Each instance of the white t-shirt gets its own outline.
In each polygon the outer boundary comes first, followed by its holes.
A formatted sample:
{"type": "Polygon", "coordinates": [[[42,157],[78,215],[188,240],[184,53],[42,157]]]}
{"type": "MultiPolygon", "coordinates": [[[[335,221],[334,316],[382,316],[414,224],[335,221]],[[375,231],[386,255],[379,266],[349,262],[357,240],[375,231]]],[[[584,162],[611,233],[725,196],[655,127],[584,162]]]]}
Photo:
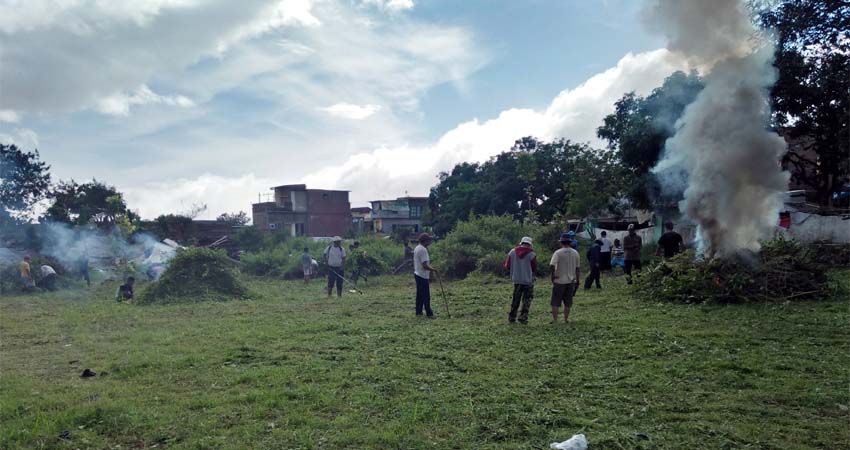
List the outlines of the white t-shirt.
{"type": "Polygon", "coordinates": [[[556,284],[569,284],[577,282],[575,275],[576,269],[580,267],[580,258],[578,252],[572,248],[562,248],[553,253],[550,264],[555,267],[555,274],[557,275],[556,284]]]}
{"type": "Polygon", "coordinates": [[[430,271],[424,268],[424,263],[429,262],[429,254],[427,248],[420,244],[415,247],[414,252],[414,271],[415,275],[425,279],[429,279],[430,275],[430,271]]]}
{"type": "Polygon", "coordinates": [[[326,252],[328,265],[332,267],[341,267],[343,264],[343,259],[347,256],[344,248],[340,247],[336,247],[332,245],[328,248],[326,252]]]}
{"type": "Polygon", "coordinates": [[[45,277],[49,275],[55,275],[56,273],[54,269],[51,266],[47,265],[42,265],[40,268],[42,278],[43,277],[45,277]]]}
{"type": "Polygon", "coordinates": [[[604,253],[611,252],[611,249],[613,245],[612,241],[606,237],[602,238],[601,239],[602,243],[601,247],[600,252],[604,253]]]}

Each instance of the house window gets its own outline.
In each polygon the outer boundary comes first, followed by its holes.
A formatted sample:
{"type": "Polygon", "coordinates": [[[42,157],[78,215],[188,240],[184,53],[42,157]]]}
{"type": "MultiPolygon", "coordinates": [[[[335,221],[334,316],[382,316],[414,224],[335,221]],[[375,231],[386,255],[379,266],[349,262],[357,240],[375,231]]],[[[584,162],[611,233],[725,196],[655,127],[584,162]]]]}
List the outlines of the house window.
{"type": "Polygon", "coordinates": [[[411,206],[410,207],[410,218],[417,219],[415,218],[420,218],[422,214],[422,206],[420,205],[413,205],[411,206]]]}
{"type": "Polygon", "coordinates": [[[276,230],[277,228],[277,224],[275,223],[269,223],[268,228],[269,226],[269,230],[276,230]]]}
{"type": "Polygon", "coordinates": [[[304,236],[305,234],[305,224],[303,223],[296,223],[295,226],[295,236],[304,236]]]}

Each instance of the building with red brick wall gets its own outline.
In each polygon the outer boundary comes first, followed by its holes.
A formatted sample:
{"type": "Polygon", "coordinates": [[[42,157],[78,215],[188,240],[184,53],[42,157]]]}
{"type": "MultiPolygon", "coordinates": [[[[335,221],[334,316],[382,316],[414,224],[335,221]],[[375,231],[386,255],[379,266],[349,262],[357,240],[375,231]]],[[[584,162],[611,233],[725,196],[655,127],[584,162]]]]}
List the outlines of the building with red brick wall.
{"type": "Polygon", "coordinates": [[[326,237],[345,234],[351,228],[352,220],[348,191],[313,189],[307,189],[306,185],[284,185],[271,188],[274,192],[274,201],[257,203],[252,205],[253,224],[263,231],[284,231],[293,236],[326,237]]]}

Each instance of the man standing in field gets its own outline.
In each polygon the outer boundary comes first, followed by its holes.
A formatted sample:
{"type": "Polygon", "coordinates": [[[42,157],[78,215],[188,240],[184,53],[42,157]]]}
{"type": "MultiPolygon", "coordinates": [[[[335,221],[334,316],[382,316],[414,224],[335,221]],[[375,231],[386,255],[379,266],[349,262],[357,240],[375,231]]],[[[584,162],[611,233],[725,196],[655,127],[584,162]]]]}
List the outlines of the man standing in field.
{"type": "Polygon", "coordinates": [[[585,281],[584,286],[585,290],[589,290],[595,280],[597,289],[601,289],[600,277],[601,263],[601,248],[602,244],[601,240],[597,239],[588,251],[587,255],[589,266],[589,274],[585,281]]]}
{"type": "Polygon", "coordinates": [[[656,256],[661,256],[663,251],[664,258],[670,258],[681,252],[682,250],[683,239],[681,235],[673,230],[674,226],[673,222],[667,222],[665,225],[666,232],[660,237],[656,251],[656,256]]]}
{"type": "Polygon", "coordinates": [[[642,269],[641,260],[642,238],[636,233],[634,224],[629,224],[628,229],[628,233],[624,238],[624,248],[625,254],[624,271],[627,276],[627,283],[632,285],[631,271],[633,267],[638,270],[642,269]]]}
{"type": "Polygon", "coordinates": [[[511,307],[508,318],[509,323],[514,323],[517,319],[517,312],[521,300],[522,306],[518,319],[521,324],[526,324],[528,320],[528,316],[531,302],[533,298],[533,285],[537,268],[537,263],[536,254],[532,248],[532,239],[526,236],[521,239],[520,245],[510,251],[504,264],[506,270],[510,272],[512,282],[514,283],[514,289],[511,307]]]}
{"type": "Polygon", "coordinates": [[[414,250],[413,254],[414,270],[414,275],[416,286],[416,316],[421,317],[423,313],[423,308],[426,315],[429,319],[433,319],[434,315],[430,305],[430,276],[431,272],[438,272],[430,264],[429,254],[427,248],[433,241],[431,236],[426,233],[422,233],[419,237],[419,243],[414,250]]]}
{"type": "Polygon", "coordinates": [[[607,232],[603,230],[601,233],[601,237],[599,240],[601,241],[600,256],[600,271],[610,271],[612,268],[611,264],[612,254],[611,255],[613,243],[607,236],[607,232]]]}
{"type": "Polygon", "coordinates": [[[301,261],[304,280],[304,284],[309,284],[311,278],[313,274],[313,265],[312,263],[313,259],[309,251],[309,247],[305,247],[301,256],[301,261]]]}
{"type": "Polygon", "coordinates": [[[342,238],[338,236],[334,236],[332,245],[327,247],[324,253],[324,259],[329,268],[327,290],[327,296],[330,297],[332,293],[334,285],[336,284],[338,297],[342,297],[342,288],[344,272],[344,266],[347,254],[342,246],[342,238]]]}
{"type": "Polygon", "coordinates": [[[568,322],[569,315],[573,301],[574,294],[578,287],[578,282],[580,279],[580,258],[578,252],[572,248],[571,243],[572,239],[567,233],[563,233],[560,238],[561,248],[553,254],[550,263],[551,278],[553,285],[552,294],[550,303],[552,316],[552,323],[557,323],[561,304],[564,304],[564,322],[568,322]]]}

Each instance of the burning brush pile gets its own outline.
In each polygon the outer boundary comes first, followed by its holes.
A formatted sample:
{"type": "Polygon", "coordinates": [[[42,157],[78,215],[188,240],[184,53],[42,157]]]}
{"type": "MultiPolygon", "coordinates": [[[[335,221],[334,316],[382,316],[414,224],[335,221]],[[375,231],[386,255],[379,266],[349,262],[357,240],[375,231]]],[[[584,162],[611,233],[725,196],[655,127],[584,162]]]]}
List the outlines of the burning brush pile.
{"type": "Polygon", "coordinates": [[[138,303],[145,304],[188,303],[202,301],[222,301],[247,298],[248,290],[241,280],[235,262],[229,259],[223,251],[204,248],[187,248],[178,250],[176,255],[160,278],[141,293],[138,303]]]}
{"type": "Polygon", "coordinates": [[[777,302],[824,299],[834,297],[836,290],[843,287],[831,285],[827,273],[830,268],[830,261],[824,259],[816,246],[802,244],[795,241],[778,237],[772,240],[764,242],[759,253],[743,252],[725,258],[705,259],[695,259],[692,251],[681,254],[645,271],[636,281],[636,295],[644,300],[680,303],[732,303],[777,302]]]}

